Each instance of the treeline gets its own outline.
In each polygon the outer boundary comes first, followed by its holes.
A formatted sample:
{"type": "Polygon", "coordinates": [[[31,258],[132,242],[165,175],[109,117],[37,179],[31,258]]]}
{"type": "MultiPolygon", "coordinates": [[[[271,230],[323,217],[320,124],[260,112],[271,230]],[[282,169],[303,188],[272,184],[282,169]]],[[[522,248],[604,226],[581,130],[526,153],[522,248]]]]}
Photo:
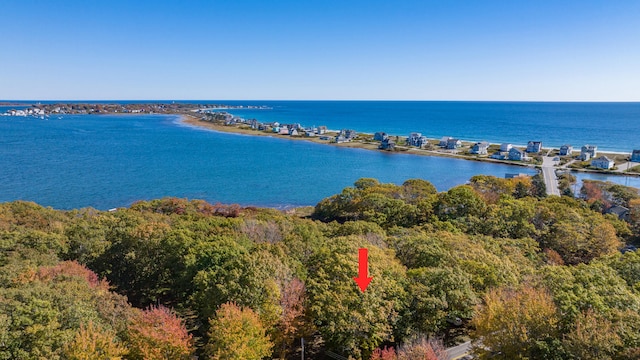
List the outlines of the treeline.
{"type": "Polygon", "coordinates": [[[201,359],[226,359],[299,358],[301,338],[305,343],[305,358],[320,359],[328,352],[356,359],[445,359],[444,347],[472,338],[475,352],[480,358],[515,359],[630,359],[640,358],[640,256],[634,251],[620,252],[625,243],[637,236],[633,212],[630,225],[613,215],[603,215],[593,200],[578,200],[568,197],[546,197],[531,178],[503,179],[477,175],[467,184],[440,193],[427,181],[410,180],[399,186],[365,178],[318,204],[309,218],[269,209],[243,208],[170,198],[139,203],[110,213],[87,209],[62,212],[25,202],[4,203],[0,208],[0,359],[189,359],[195,354],[201,359]],[[369,273],[374,279],[363,294],[355,283],[359,247],[369,248],[369,273]]]}

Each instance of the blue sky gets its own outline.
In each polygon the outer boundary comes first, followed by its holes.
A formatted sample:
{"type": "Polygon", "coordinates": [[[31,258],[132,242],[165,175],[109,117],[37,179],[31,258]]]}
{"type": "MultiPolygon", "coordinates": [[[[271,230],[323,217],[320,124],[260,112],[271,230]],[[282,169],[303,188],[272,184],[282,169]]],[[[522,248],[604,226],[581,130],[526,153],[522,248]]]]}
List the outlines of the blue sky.
{"type": "Polygon", "coordinates": [[[225,1],[200,0],[178,1],[68,1],[0,0],[0,99],[213,99],[337,99],[585,101],[640,101],[640,1],[492,1],[369,0],[225,1]]]}

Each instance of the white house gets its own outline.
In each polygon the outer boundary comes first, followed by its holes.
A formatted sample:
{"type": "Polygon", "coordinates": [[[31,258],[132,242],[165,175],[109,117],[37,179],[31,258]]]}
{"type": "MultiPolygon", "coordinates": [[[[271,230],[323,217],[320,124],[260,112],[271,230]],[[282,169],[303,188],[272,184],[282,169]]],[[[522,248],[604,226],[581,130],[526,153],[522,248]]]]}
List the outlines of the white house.
{"type": "Polygon", "coordinates": [[[591,166],[602,169],[610,169],[614,167],[615,163],[614,161],[605,156],[601,156],[597,158],[596,158],[591,161],[591,166]]]}
{"type": "Polygon", "coordinates": [[[474,144],[470,151],[471,154],[477,154],[486,155],[488,152],[489,143],[487,142],[476,142],[478,143],[474,144]]]}
{"type": "Polygon", "coordinates": [[[504,143],[500,145],[500,152],[506,152],[510,151],[513,146],[512,144],[508,143],[504,143]]]}

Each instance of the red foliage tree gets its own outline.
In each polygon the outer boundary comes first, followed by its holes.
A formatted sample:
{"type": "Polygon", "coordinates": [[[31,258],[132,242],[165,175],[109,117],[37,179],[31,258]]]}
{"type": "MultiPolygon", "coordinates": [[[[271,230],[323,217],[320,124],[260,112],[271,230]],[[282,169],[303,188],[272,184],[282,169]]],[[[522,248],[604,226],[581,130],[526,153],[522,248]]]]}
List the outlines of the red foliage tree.
{"type": "Polygon", "coordinates": [[[192,337],[187,331],[182,320],[169,309],[162,306],[157,307],[151,307],[147,310],[141,311],[134,316],[128,327],[129,343],[131,352],[130,356],[134,359],[190,359],[193,352],[193,342],[192,337]]]}

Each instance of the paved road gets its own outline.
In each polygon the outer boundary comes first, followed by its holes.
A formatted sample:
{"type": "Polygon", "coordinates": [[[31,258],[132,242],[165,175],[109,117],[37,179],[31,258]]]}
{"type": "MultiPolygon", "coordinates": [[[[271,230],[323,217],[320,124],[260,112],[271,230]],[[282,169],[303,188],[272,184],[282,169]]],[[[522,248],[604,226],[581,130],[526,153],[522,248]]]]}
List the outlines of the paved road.
{"type": "Polygon", "coordinates": [[[469,341],[462,344],[446,349],[447,354],[449,360],[453,360],[458,359],[468,354],[471,349],[471,342],[469,341]]]}
{"type": "Polygon", "coordinates": [[[554,164],[555,166],[555,161],[553,161],[553,157],[544,156],[543,158],[542,171],[546,187],[546,191],[548,195],[560,195],[557,178],[555,171],[554,164]]]}

